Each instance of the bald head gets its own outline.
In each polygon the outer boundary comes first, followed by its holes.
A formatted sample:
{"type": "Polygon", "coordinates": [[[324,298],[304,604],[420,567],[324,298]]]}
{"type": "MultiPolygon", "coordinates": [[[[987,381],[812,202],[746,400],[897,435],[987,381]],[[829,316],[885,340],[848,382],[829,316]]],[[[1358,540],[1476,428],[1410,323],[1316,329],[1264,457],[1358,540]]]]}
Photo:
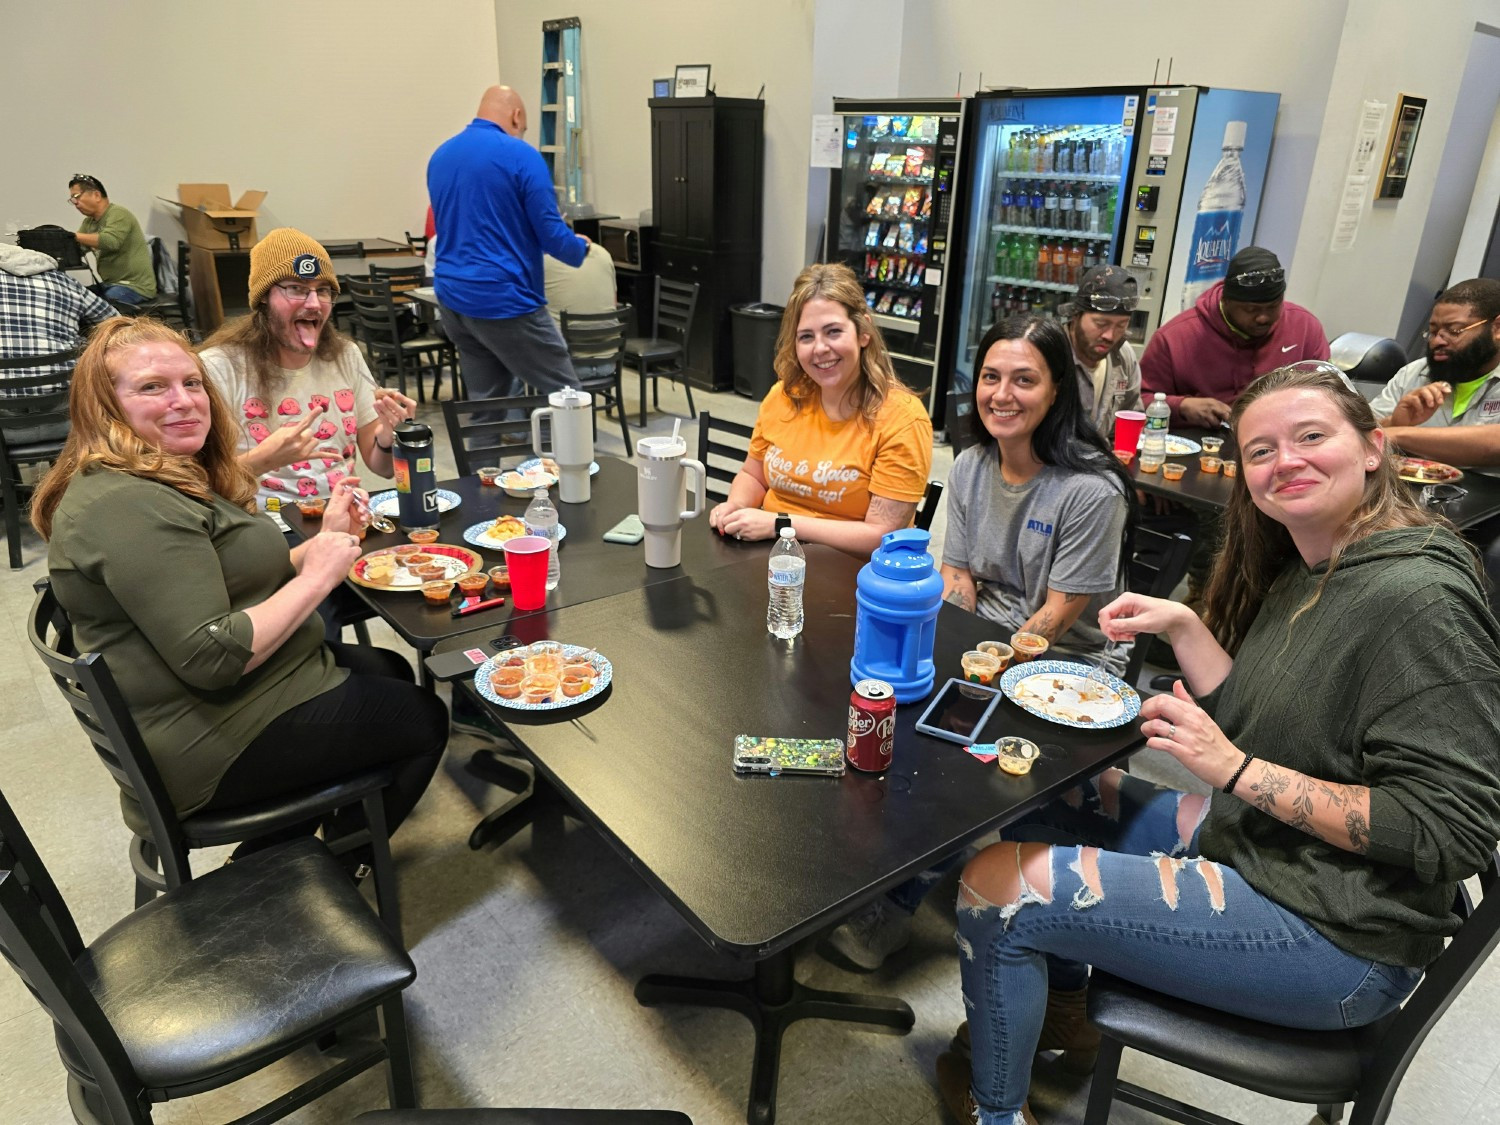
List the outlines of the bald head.
{"type": "Polygon", "coordinates": [[[479,118],[493,122],[512,137],[521,138],[526,133],[527,123],[525,106],[519,95],[513,88],[502,85],[489,87],[484,93],[476,114],[479,118]]]}

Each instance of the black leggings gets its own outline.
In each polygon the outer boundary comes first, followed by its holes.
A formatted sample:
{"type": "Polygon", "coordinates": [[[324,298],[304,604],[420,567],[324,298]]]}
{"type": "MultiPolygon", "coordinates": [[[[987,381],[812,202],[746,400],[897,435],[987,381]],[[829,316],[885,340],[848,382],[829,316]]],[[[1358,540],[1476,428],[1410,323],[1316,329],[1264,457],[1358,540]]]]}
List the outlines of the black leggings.
{"type": "MultiPolygon", "coordinates": [[[[392,834],[416,804],[436,770],[449,733],[448,710],[435,694],[414,684],[411,666],[397,654],[383,649],[331,643],[336,664],[351,671],[344,683],[287,711],[265,728],[227,770],[204,809],[225,809],[261,801],[384,764],[394,767],[394,782],[385,792],[385,814],[392,834]]],[[[238,851],[249,852],[318,828],[315,822],[244,844],[238,851]]],[[[335,835],[363,826],[363,816],[357,809],[339,817],[335,835]]]]}

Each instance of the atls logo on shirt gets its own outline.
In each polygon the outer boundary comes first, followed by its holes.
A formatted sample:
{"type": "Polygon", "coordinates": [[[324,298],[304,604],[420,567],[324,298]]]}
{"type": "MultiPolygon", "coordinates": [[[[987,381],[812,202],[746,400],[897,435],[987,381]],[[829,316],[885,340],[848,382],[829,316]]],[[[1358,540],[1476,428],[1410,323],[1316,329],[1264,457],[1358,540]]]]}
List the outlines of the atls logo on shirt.
{"type": "Polygon", "coordinates": [[[1025,530],[1030,531],[1034,531],[1046,536],[1050,536],[1053,531],[1053,524],[1049,523],[1044,523],[1035,519],[1028,519],[1025,526],[1025,530]]]}

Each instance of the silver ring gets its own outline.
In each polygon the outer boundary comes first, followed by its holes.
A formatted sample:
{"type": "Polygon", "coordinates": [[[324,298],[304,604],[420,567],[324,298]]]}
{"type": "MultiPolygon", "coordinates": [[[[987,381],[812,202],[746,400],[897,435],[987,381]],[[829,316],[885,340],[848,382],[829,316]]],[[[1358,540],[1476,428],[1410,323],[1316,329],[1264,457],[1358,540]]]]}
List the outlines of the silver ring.
{"type": "Polygon", "coordinates": [[[1175,724],[1169,723],[1169,738],[1175,740],[1177,732],[1175,724]]]}

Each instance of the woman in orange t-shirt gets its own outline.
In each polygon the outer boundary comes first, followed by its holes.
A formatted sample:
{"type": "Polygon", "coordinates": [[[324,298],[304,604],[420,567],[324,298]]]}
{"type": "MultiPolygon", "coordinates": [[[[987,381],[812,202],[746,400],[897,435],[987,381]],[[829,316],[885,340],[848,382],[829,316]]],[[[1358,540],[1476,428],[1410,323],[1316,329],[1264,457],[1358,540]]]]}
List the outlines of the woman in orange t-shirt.
{"type": "Polygon", "coordinates": [[[908,526],[925,491],[932,458],[932,425],[921,400],[899,382],[854,272],[842,264],[815,264],[798,275],[781,324],[774,363],[778,379],[761,404],[747,459],[734,479],[728,499],[710,511],[710,524],[723,534],[749,540],[773,539],[783,525],[793,527],[800,541],[826,544],[857,555],[868,555],[887,532],[908,526]]]}

